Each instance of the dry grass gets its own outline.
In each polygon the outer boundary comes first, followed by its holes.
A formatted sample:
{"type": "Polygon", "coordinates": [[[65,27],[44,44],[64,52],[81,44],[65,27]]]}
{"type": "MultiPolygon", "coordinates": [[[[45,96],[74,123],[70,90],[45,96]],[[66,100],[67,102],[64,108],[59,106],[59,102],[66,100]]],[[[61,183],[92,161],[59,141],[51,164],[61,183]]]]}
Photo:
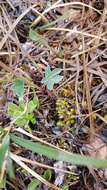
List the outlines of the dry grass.
{"type": "MultiPolygon", "coordinates": [[[[41,105],[40,109],[37,114],[38,120],[37,125],[33,126],[32,135],[23,129],[13,126],[13,121],[6,124],[2,124],[4,121],[0,118],[0,123],[3,128],[11,126],[13,131],[22,133],[25,136],[30,137],[37,141],[41,142],[58,149],[62,148],[60,143],[60,139],[63,138],[64,142],[63,148],[71,151],[83,153],[82,148],[87,142],[89,143],[92,139],[107,123],[106,119],[104,117],[107,113],[107,43],[107,9],[106,0],[103,8],[103,1],[98,0],[101,4],[101,9],[94,6],[96,1],[75,1],[63,3],[61,0],[57,1],[52,1],[52,6],[49,6],[51,2],[41,1],[17,0],[16,3],[10,0],[1,1],[0,6],[0,90],[2,87],[6,94],[7,98],[6,105],[10,101],[9,98],[11,97],[10,86],[15,78],[22,78],[26,83],[26,89],[29,88],[29,92],[26,91],[26,97],[30,98],[32,93],[36,93],[40,99],[41,105]],[[75,97],[75,117],[77,118],[75,124],[71,126],[67,126],[63,129],[59,129],[59,136],[53,132],[56,125],[56,118],[55,102],[60,96],[70,100],[75,97]],[[59,67],[62,68],[62,72],[64,79],[61,83],[56,86],[52,92],[49,92],[40,82],[44,74],[44,70],[47,65],[49,65],[53,68],[59,67]],[[44,36],[48,41],[48,47],[32,42],[28,34],[31,26],[36,29],[39,27],[38,33],[44,36]],[[57,21],[53,26],[48,26],[48,24],[56,20],[66,12],[68,13],[68,18],[57,21]],[[63,95],[64,88],[71,89],[68,96],[63,95]],[[74,11],[76,14],[69,14],[69,13],[74,11]],[[85,137],[84,135],[84,131],[86,131],[85,137]]],[[[12,159],[31,174],[45,184],[54,189],[61,189],[46,181],[38,174],[32,170],[24,163],[36,164],[40,167],[54,169],[53,166],[49,166],[49,164],[35,162],[30,158],[26,158],[15,156],[13,150],[12,159]]],[[[90,189],[90,178],[88,178],[88,173],[86,170],[86,175],[82,181],[82,186],[79,180],[79,187],[90,189]]],[[[104,189],[104,182],[102,186],[103,180],[97,170],[100,181],[102,190],[104,189]]],[[[68,173],[74,173],[71,171],[66,171],[62,169],[63,172],[68,173]]],[[[92,182],[92,186],[95,190],[94,186],[97,182],[92,182]]],[[[5,113],[0,112],[1,115],[7,115],[6,110],[5,113]]],[[[1,175],[4,175],[5,170],[4,168],[1,175]]],[[[85,170],[84,168],[81,171],[83,175],[85,170]]],[[[96,178],[92,173],[91,177],[96,178]]],[[[73,188],[72,184],[69,188],[73,188]]],[[[1,105],[0,106],[0,110],[2,110],[1,105]]]]}

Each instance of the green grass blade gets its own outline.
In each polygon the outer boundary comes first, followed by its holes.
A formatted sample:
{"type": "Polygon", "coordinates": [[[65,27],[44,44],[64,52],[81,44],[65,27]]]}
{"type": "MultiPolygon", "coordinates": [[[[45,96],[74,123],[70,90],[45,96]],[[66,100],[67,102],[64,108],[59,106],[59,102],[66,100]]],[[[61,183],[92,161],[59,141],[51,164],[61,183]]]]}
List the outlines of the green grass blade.
{"type": "Polygon", "coordinates": [[[13,163],[12,159],[10,158],[10,154],[8,157],[7,166],[7,173],[10,178],[13,179],[15,178],[14,170],[13,163]]]}
{"type": "Polygon", "coordinates": [[[43,45],[48,46],[48,42],[46,38],[39,34],[35,31],[31,29],[30,28],[29,37],[30,39],[35,42],[41,44],[39,45],[43,45]]]}
{"type": "MultiPolygon", "coordinates": [[[[64,20],[68,18],[69,18],[70,14],[70,11],[68,11],[68,12],[64,14],[61,16],[60,16],[55,20],[49,23],[39,27],[36,28],[41,30],[42,28],[42,30],[47,28],[50,27],[51,27],[56,24],[60,21],[64,20]]],[[[32,29],[32,24],[31,27],[32,29]]],[[[34,26],[33,25],[33,27],[34,27],[34,26]]]]}
{"type": "Polygon", "coordinates": [[[10,140],[10,136],[8,135],[6,135],[3,139],[2,144],[0,150],[0,168],[2,168],[2,165],[5,159],[6,152],[8,151],[9,147],[10,140]]]}
{"type": "Polygon", "coordinates": [[[46,156],[51,159],[60,160],[71,163],[73,164],[86,166],[100,168],[107,168],[107,160],[103,160],[97,159],[87,156],[83,156],[78,154],[70,153],[66,151],[66,152],[62,150],[58,150],[56,147],[56,149],[43,144],[37,143],[35,141],[35,143],[29,140],[26,140],[19,137],[15,135],[11,134],[11,140],[15,142],[16,144],[20,145],[20,146],[32,151],[35,153],[39,153],[38,154],[46,156]]]}

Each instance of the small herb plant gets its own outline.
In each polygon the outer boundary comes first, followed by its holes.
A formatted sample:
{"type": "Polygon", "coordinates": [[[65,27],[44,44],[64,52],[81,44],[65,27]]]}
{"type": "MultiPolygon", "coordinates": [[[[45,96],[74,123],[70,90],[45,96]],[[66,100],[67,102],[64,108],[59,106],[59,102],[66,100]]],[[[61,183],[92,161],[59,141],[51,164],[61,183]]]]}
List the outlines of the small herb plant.
{"type": "Polygon", "coordinates": [[[34,124],[36,123],[36,119],[33,112],[36,108],[37,109],[39,104],[38,99],[39,98],[35,97],[30,101],[29,100],[28,104],[24,104],[26,103],[23,101],[20,102],[19,105],[13,104],[15,103],[10,103],[8,107],[8,115],[9,115],[14,119],[16,124],[20,126],[24,126],[28,124],[30,121],[33,125],[34,124]]]}
{"type": "Polygon", "coordinates": [[[75,123],[75,106],[74,108],[75,104],[75,100],[74,99],[70,99],[72,100],[70,101],[69,102],[67,98],[59,98],[56,102],[56,110],[58,114],[58,119],[59,117],[57,124],[58,126],[62,127],[66,127],[71,125],[75,123]]]}
{"type": "Polygon", "coordinates": [[[17,79],[16,81],[15,79],[13,86],[12,84],[12,89],[14,93],[19,99],[19,104],[17,105],[14,103],[10,103],[8,106],[8,115],[11,116],[11,117],[16,124],[20,126],[24,126],[28,124],[30,121],[33,125],[34,124],[36,123],[36,119],[33,112],[34,112],[34,110],[38,108],[39,104],[39,102],[37,96],[34,96],[34,98],[28,102],[26,103],[23,98],[24,94],[24,81],[22,80],[17,79]]]}
{"type": "MultiPolygon", "coordinates": [[[[34,178],[33,178],[28,186],[28,189],[26,190],[35,190],[40,184],[41,186],[41,182],[38,180],[34,178]]],[[[42,177],[48,181],[50,181],[52,177],[52,171],[49,169],[45,170],[45,171],[42,176],[42,177]]]]}
{"type": "Polygon", "coordinates": [[[62,70],[60,68],[56,68],[53,70],[50,69],[50,66],[47,66],[45,70],[45,75],[41,82],[45,85],[47,85],[48,90],[52,90],[54,85],[55,84],[59,83],[63,78],[64,77],[58,74],[60,74],[62,70]]]}

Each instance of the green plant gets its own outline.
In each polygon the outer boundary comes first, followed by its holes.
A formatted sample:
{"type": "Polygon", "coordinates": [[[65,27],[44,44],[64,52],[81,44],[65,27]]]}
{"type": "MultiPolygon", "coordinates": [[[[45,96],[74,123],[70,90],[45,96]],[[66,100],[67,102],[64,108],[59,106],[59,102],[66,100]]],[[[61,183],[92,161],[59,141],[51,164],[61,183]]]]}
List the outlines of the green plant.
{"type": "Polygon", "coordinates": [[[68,185],[64,185],[63,190],[69,190],[69,186],[68,185]]]}
{"type": "Polygon", "coordinates": [[[29,184],[27,190],[34,190],[42,183],[40,181],[34,178],[33,178],[29,184]]]}
{"type": "Polygon", "coordinates": [[[50,69],[50,66],[47,66],[45,70],[45,75],[41,82],[46,85],[48,86],[46,87],[50,90],[52,90],[55,83],[56,84],[58,83],[62,80],[63,76],[59,75],[61,73],[61,69],[59,68],[57,68],[53,70],[50,69]]]}
{"type": "Polygon", "coordinates": [[[4,177],[5,173],[5,167],[6,169],[6,173],[7,173],[9,177],[13,179],[14,178],[14,174],[13,163],[10,156],[10,136],[8,132],[7,131],[7,134],[5,130],[1,130],[1,135],[3,136],[0,149],[0,173],[1,171],[0,176],[0,188],[5,188],[6,181],[6,177],[4,177]]]}
{"type": "Polygon", "coordinates": [[[45,171],[43,175],[43,178],[49,181],[51,180],[52,176],[52,171],[49,169],[45,170],[45,171]]]}
{"type": "Polygon", "coordinates": [[[9,143],[10,139],[9,135],[8,135],[4,136],[4,137],[2,141],[2,145],[0,149],[0,169],[1,169],[4,159],[6,152],[8,152],[9,147],[9,143]]]}
{"type": "Polygon", "coordinates": [[[15,103],[9,103],[8,106],[8,111],[7,109],[8,114],[12,119],[13,121],[11,122],[13,122],[20,126],[24,126],[28,124],[30,121],[33,125],[34,124],[36,123],[36,119],[33,112],[39,107],[39,102],[37,96],[34,96],[34,98],[28,102],[25,102],[24,98],[23,100],[25,87],[24,85],[24,81],[20,79],[16,79],[13,84],[11,89],[12,89],[15,95],[18,96],[19,100],[19,102],[17,106],[15,103]]]}
{"type": "MultiPolygon", "coordinates": [[[[40,181],[34,178],[33,178],[28,186],[28,189],[26,190],[34,190],[42,183],[40,181]]],[[[52,175],[52,171],[48,169],[46,170],[45,171],[42,176],[43,178],[49,181],[51,180],[52,175]]]]}
{"type": "Polygon", "coordinates": [[[75,109],[74,104],[75,106],[74,101],[74,99],[69,100],[66,98],[59,98],[58,100],[57,98],[56,105],[56,110],[58,114],[58,119],[59,117],[57,124],[59,126],[64,127],[69,126],[75,123],[75,109]]]}
{"type": "Polygon", "coordinates": [[[38,108],[39,104],[38,98],[35,96],[33,99],[26,104],[24,101],[19,102],[19,105],[13,104],[15,103],[10,103],[8,106],[8,115],[11,116],[12,119],[14,119],[15,123],[20,126],[24,126],[28,124],[30,121],[33,125],[34,124],[36,123],[36,119],[34,115],[33,111],[38,108]]]}
{"type": "Polygon", "coordinates": [[[45,29],[54,25],[60,21],[66,19],[70,16],[71,12],[71,11],[68,12],[64,14],[62,15],[64,16],[59,16],[55,21],[51,22],[39,27],[37,26],[35,26],[39,23],[37,21],[35,25],[35,20],[33,23],[32,22],[29,32],[29,38],[33,41],[39,44],[39,45],[43,45],[47,47],[48,46],[49,47],[47,38],[45,37],[41,34],[39,34],[39,31],[43,31],[45,29]]]}

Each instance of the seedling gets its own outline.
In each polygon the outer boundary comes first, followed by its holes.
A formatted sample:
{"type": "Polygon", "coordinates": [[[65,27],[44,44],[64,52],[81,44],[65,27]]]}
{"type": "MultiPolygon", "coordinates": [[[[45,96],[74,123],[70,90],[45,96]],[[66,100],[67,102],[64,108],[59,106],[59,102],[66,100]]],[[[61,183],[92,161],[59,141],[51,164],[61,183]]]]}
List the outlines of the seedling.
{"type": "Polygon", "coordinates": [[[12,89],[14,93],[18,98],[19,100],[19,104],[17,105],[14,103],[10,103],[8,106],[8,114],[18,126],[24,126],[28,124],[30,121],[33,125],[34,124],[36,123],[36,119],[33,112],[34,112],[34,110],[38,108],[39,104],[39,102],[37,96],[36,96],[31,100],[29,102],[25,102],[24,97],[23,99],[24,95],[24,81],[20,79],[16,79],[14,82],[13,86],[12,84],[12,89]]]}
{"type": "Polygon", "coordinates": [[[13,104],[15,103],[10,103],[8,106],[8,115],[12,117],[17,125],[21,126],[25,126],[26,125],[30,122],[33,124],[37,123],[36,122],[36,119],[34,115],[33,111],[38,108],[39,104],[38,98],[36,97],[35,97],[30,101],[29,101],[27,105],[26,105],[24,101],[19,102],[19,105],[13,104]]]}

